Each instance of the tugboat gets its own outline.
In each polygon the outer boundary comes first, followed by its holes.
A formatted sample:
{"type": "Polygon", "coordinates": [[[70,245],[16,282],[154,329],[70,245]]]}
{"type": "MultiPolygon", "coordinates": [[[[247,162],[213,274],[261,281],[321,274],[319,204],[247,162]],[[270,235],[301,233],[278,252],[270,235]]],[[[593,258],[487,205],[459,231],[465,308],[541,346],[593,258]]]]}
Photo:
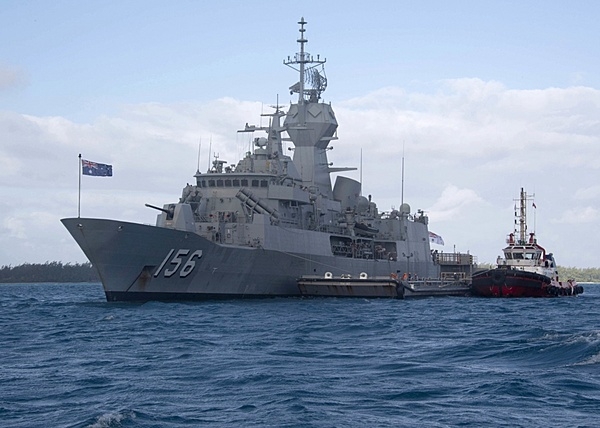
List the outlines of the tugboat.
{"type": "Polygon", "coordinates": [[[514,232],[509,234],[507,240],[508,246],[503,249],[504,258],[498,257],[496,268],[477,272],[472,275],[471,291],[473,295],[485,297],[544,297],[573,296],[583,292],[583,287],[579,285],[572,279],[562,282],[559,278],[556,262],[552,253],[547,253],[545,249],[538,244],[535,233],[527,233],[527,210],[526,206],[530,196],[521,187],[520,198],[520,208],[515,214],[516,219],[514,232]]]}

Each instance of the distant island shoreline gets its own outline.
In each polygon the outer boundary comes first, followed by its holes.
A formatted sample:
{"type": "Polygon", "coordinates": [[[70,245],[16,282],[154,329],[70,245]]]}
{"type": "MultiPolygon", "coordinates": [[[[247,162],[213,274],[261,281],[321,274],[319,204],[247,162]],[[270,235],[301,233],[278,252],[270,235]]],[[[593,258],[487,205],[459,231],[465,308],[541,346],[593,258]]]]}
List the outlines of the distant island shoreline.
{"type": "Polygon", "coordinates": [[[100,278],[91,263],[74,263],[76,264],[57,262],[47,262],[43,264],[33,264],[27,263],[16,266],[2,266],[0,269],[0,283],[100,283],[100,278]]]}
{"type": "MultiPolygon", "coordinates": [[[[42,264],[33,264],[27,263],[16,266],[2,266],[0,269],[0,283],[97,283],[101,282],[97,272],[89,262],[83,263],[64,263],[55,261],[42,264]]],[[[573,279],[580,283],[600,283],[600,268],[586,268],[564,267],[558,267],[560,277],[564,279],[573,279]]],[[[487,264],[480,264],[478,268],[489,268],[494,266],[487,264]]]]}

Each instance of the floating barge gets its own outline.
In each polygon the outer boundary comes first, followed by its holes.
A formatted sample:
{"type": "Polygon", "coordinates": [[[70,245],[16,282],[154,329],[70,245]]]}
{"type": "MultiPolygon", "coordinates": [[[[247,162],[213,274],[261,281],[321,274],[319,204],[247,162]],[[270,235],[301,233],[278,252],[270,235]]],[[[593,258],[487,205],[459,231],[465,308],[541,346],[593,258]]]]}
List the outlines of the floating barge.
{"type": "Polygon", "coordinates": [[[313,297],[351,297],[374,298],[391,298],[400,299],[422,297],[460,296],[470,296],[470,285],[466,280],[459,278],[428,280],[414,280],[398,279],[396,275],[369,277],[366,273],[362,273],[358,278],[347,275],[336,277],[330,274],[323,276],[308,275],[300,277],[297,282],[302,296],[313,297]]]}
{"type": "Polygon", "coordinates": [[[302,296],[335,297],[357,297],[380,298],[404,298],[404,288],[402,284],[398,279],[391,277],[374,277],[370,278],[364,273],[357,278],[354,278],[349,275],[343,275],[339,277],[334,277],[330,273],[324,276],[307,275],[298,279],[298,286],[302,296]]]}
{"type": "Polygon", "coordinates": [[[402,282],[404,290],[404,298],[423,297],[436,297],[453,296],[464,297],[471,296],[471,288],[469,283],[465,280],[437,280],[433,281],[423,280],[416,281],[402,282]]]}

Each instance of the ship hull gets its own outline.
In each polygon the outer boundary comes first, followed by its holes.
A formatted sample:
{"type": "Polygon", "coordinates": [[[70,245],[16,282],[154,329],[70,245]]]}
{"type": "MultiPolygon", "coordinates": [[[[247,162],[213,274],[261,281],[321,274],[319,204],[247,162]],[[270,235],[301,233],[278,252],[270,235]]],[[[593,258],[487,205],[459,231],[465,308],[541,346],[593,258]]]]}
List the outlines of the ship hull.
{"type": "Polygon", "coordinates": [[[301,296],[297,280],[304,275],[323,275],[328,271],[334,275],[366,273],[370,276],[389,275],[406,268],[406,262],[379,260],[367,260],[279,251],[256,247],[244,247],[214,243],[194,233],[166,228],[114,220],[83,218],[70,218],[61,220],[98,272],[108,301],[170,301],[289,296],[301,296]]]}
{"type": "Polygon", "coordinates": [[[485,297],[554,297],[571,295],[575,295],[583,292],[582,286],[572,285],[563,286],[561,283],[554,283],[549,277],[537,273],[511,269],[502,269],[498,268],[476,273],[472,276],[471,293],[476,296],[485,297]]]}

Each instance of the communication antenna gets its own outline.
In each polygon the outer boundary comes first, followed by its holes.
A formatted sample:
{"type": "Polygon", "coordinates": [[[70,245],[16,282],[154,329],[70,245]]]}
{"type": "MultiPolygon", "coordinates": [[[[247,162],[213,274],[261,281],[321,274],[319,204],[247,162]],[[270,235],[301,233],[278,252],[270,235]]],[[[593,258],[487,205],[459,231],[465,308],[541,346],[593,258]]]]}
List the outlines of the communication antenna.
{"type": "Polygon", "coordinates": [[[403,140],[403,152],[401,166],[401,207],[404,202],[404,158],[405,144],[403,140]]]}
{"type": "Polygon", "coordinates": [[[212,144],[212,134],[209,141],[209,150],[208,163],[208,167],[207,171],[210,171],[211,167],[211,162],[212,144]]]}
{"type": "Polygon", "coordinates": [[[319,54],[316,59],[309,53],[305,51],[305,46],[308,41],[304,35],[306,30],[304,27],[307,22],[302,18],[298,23],[300,26],[300,36],[297,41],[300,46],[300,52],[296,53],[293,57],[288,56],[287,60],[282,61],[284,64],[299,72],[299,81],[290,87],[290,96],[294,93],[298,93],[298,103],[301,104],[305,103],[312,99],[316,100],[320,99],[321,95],[325,90],[327,86],[327,80],[325,76],[324,67],[325,59],[321,59],[319,54]]]}
{"type": "Polygon", "coordinates": [[[360,194],[362,197],[362,193],[363,175],[362,177],[363,171],[363,153],[362,148],[361,146],[360,155],[360,169],[359,180],[361,184],[360,190],[360,194]]]}
{"type": "Polygon", "coordinates": [[[197,173],[200,173],[200,163],[201,151],[201,147],[202,143],[201,142],[201,138],[200,138],[198,151],[197,166],[197,173]]]}

